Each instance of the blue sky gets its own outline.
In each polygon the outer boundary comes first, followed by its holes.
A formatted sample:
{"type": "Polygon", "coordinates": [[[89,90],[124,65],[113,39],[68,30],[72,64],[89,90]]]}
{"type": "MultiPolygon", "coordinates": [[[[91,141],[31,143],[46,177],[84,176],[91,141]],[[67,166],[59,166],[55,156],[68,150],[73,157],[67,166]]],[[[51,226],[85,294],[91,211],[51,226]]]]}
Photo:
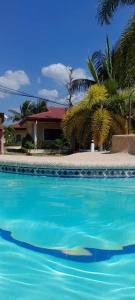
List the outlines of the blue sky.
{"type": "MultiPolygon", "coordinates": [[[[114,45],[119,38],[122,31],[126,25],[133,12],[133,8],[130,7],[120,8],[113,19],[111,25],[101,27],[98,23],[96,17],[97,1],[95,0],[29,0],[6,0],[1,1],[0,20],[0,84],[6,85],[14,89],[24,90],[33,94],[47,96],[47,98],[56,99],[59,101],[65,96],[64,81],[62,82],[64,74],[63,65],[72,67],[77,69],[78,75],[87,76],[87,72],[86,58],[94,51],[100,49],[104,49],[106,32],[109,34],[111,45],[114,45]]],[[[0,93],[0,111],[7,112],[11,108],[18,108],[20,104],[25,98],[13,96],[5,96],[0,93]]]]}

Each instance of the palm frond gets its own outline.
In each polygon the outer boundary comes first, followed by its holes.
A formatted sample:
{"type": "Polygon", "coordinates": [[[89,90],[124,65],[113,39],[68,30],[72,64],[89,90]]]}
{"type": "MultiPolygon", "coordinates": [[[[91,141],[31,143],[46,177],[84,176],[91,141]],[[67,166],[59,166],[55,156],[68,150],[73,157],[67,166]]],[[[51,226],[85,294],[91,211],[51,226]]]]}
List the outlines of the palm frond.
{"type": "Polygon", "coordinates": [[[14,109],[9,109],[8,111],[13,114],[20,115],[20,112],[14,109]]]}
{"type": "Polygon", "coordinates": [[[102,104],[102,103],[106,102],[108,95],[107,91],[104,85],[98,84],[96,84],[92,86],[88,91],[83,101],[84,101],[84,105],[85,105],[90,109],[92,109],[92,107],[98,104],[102,104]]]}
{"type": "Polygon", "coordinates": [[[112,80],[113,78],[113,73],[112,58],[112,52],[110,48],[109,39],[107,34],[106,39],[106,43],[105,56],[105,60],[104,60],[106,63],[106,69],[108,76],[108,78],[112,80]]]}
{"type": "Polygon", "coordinates": [[[92,75],[95,82],[95,83],[99,83],[99,80],[96,68],[95,67],[91,58],[89,57],[87,61],[88,67],[90,71],[91,75],[92,75]]]}
{"type": "Polygon", "coordinates": [[[14,121],[12,122],[19,121],[21,120],[21,113],[16,110],[12,109],[10,109],[8,110],[10,114],[8,118],[10,118],[8,119],[14,121]]]}
{"type": "Polygon", "coordinates": [[[100,104],[107,99],[107,92],[104,86],[95,84],[88,91],[86,95],[82,101],[74,106],[68,110],[63,121],[63,128],[64,134],[67,139],[71,144],[74,138],[75,142],[76,141],[79,146],[90,145],[90,137],[92,136],[91,129],[91,120],[93,112],[94,107],[95,105],[100,103],[100,104]]]}
{"type": "Polygon", "coordinates": [[[33,102],[32,104],[31,100],[28,100],[24,101],[20,107],[20,109],[22,117],[24,117],[31,114],[31,113],[33,106],[33,102]]]}
{"type": "Polygon", "coordinates": [[[112,96],[117,94],[118,84],[114,79],[109,79],[105,81],[104,84],[108,92],[108,94],[112,96]]]}
{"type": "Polygon", "coordinates": [[[87,79],[74,79],[76,80],[72,80],[72,84],[71,88],[72,92],[79,91],[83,91],[84,89],[84,91],[88,89],[89,87],[95,83],[93,80],[87,79]]]}
{"type": "Polygon", "coordinates": [[[92,132],[93,138],[95,142],[96,145],[99,146],[103,145],[103,144],[106,140],[108,136],[112,121],[112,119],[110,113],[105,109],[100,108],[94,112],[92,119],[92,132]]]}
{"type": "Polygon", "coordinates": [[[127,119],[120,115],[116,114],[112,114],[113,121],[112,124],[112,133],[115,134],[119,135],[120,134],[127,134],[128,128],[127,119]]]}
{"type": "Polygon", "coordinates": [[[99,1],[98,10],[98,18],[99,22],[103,25],[104,23],[108,24],[110,23],[110,19],[111,19],[115,11],[118,7],[120,5],[133,5],[135,4],[135,0],[101,0],[99,1]]]}
{"type": "Polygon", "coordinates": [[[91,57],[91,61],[92,61],[95,68],[97,72],[97,74],[100,74],[102,71],[102,63],[105,58],[105,56],[102,52],[101,50],[94,52],[91,57]]]}
{"type": "Polygon", "coordinates": [[[135,54],[134,56],[135,50],[135,14],[134,14],[126,29],[123,33],[121,37],[119,42],[118,42],[116,47],[114,50],[114,58],[113,56],[114,67],[115,77],[119,84],[119,86],[123,88],[127,86],[133,86],[135,81],[135,54]]]}
{"type": "Polygon", "coordinates": [[[63,121],[62,128],[63,126],[63,131],[66,138],[69,142],[71,144],[77,143],[79,147],[84,145],[88,135],[89,137],[90,132],[88,129],[88,123],[90,123],[90,121],[88,121],[90,117],[90,114],[88,110],[84,105],[84,103],[79,103],[68,110],[63,121]]]}
{"type": "Polygon", "coordinates": [[[106,57],[107,56],[103,53],[101,52],[103,51],[97,51],[95,52],[94,52],[91,58],[92,61],[98,76],[98,78],[100,82],[100,83],[104,81],[108,76],[107,68],[104,63],[106,61],[107,64],[106,57]]]}

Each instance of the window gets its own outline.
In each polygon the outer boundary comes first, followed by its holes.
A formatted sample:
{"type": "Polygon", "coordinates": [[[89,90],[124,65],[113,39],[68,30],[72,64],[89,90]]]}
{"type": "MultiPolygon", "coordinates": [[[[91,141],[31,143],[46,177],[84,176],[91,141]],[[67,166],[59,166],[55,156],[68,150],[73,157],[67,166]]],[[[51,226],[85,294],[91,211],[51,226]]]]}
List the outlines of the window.
{"type": "Polygon", "coordinates": [[[21,142],[21,136],[22,135],[18,134],[16,136],[16,141],[17,143],[21,142]]]}
{"type": "Polygon", "coordinates": [[[44,140],[56,140],[54,139],[60,138],[61,134],[62,134],[62,130],[58,129],[44,129],[44,140]]]}

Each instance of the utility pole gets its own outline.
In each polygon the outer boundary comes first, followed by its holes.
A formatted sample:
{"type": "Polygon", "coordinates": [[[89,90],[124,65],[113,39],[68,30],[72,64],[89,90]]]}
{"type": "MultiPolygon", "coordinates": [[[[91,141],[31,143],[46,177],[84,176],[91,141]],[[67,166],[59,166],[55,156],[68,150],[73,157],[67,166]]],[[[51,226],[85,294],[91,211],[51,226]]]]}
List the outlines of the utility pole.
{"type": "Polygon", "coordinates": [[[72,99],[73,93],[72,89],[73,75],[73,68],[71,67],[67,67],[68,74],[69,76],[68,81],[66,85],[66,88],[68,93],[67,100],[69,103],[69,107],[72,107],[73,106],[72,99]]]}

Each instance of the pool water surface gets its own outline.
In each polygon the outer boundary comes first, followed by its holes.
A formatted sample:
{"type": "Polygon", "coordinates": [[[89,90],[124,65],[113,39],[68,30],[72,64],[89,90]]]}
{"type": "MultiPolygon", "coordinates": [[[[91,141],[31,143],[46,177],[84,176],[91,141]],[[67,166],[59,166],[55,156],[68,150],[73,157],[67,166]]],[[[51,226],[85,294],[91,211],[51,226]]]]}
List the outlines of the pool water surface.
{"type": "Polygon", "coordinates": [[[122,253],[123,247],[130,246],[135,244],[135,179],[131,178],[123,179],[96,179],[36,177],[1,173],[0,176],[0,299],[5,300],[86,300],[90,299],[109,300],[126,300],[135,299],[135,247],[128,253],[122,253]],[[106,256],[105,260],[98,259],[98,255],[93,257],[91,252],[98,248],[103,259],[103,252],[106,256]],[[11,232],[10,237],[6,239],[7,232],[11,232]],[[115,255],[109,255],[112,250],[115,255]],[[87,249],[95,249],[88,252],[87,249]],[[81,259],[85,257],[93,259],[81,259]]]}

